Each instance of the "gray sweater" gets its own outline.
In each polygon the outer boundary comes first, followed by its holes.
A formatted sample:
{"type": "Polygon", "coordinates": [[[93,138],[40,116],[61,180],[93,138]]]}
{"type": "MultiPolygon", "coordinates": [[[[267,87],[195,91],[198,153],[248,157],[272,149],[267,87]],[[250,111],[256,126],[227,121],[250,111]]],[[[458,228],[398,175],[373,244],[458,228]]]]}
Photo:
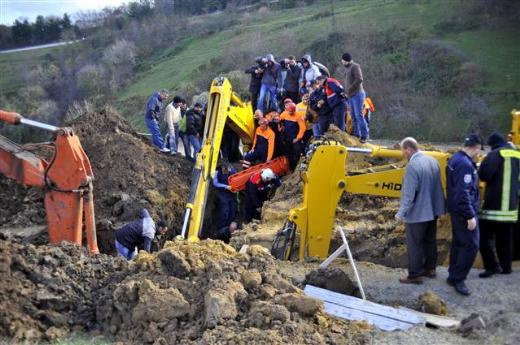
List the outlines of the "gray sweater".
{"type": "Polygon", "coordinates": [[[438,161],[432,157],[428,156],[421,152],[417,152],[411,159],[406,168],[406,172],[403,181],[403,185],[401,193],[400,207],[397,215],[404,220],[405,223],[417,223],[430,221],[446,212],[445,205],[445,199],[442,187],[440,167],[438,161]]]}

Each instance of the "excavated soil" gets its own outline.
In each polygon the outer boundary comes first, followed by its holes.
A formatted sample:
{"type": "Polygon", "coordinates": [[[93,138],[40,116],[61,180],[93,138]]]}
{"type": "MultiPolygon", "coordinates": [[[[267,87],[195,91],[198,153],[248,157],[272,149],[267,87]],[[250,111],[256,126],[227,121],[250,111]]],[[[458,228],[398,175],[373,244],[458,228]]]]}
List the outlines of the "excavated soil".
{"type": "MultiPolygon", "coordinates": [[[[390,267],[406,267],[407,263],[405,234],[404,225],[397,222],[394,218],[399,206],[399,199],[375,196],[344,194],[341,199],[336,210],[335,228],[340,226],[345,229],[353,254],[357,260],[373,262],[390,267]]],[[[261,244],[269,249],[278,230],[283,226],[289,210],[302,202],[303,183],[300,176],[301,172],[298,168],[289,176],[284,178],[282,186],[277,190],[273,198],[265,203],[262,212],[262,219],[246,226],[242,232],[236,234],[232,239],[232,245],[237,248],[244,244],[261,244]]],[[[397,166],[404,166],[403,162],[387,159],[375,158],[365,154],[351,153],[347,155],[346,169],[347,172],[364,171],[372,167],[390,164],[397,166]]],[[[447,264],[451,235],[451,229],[448,216],[439,218],[437,240],[438,238],[439,264],[447,264]]],[[[357,139],[332,126],[325,136],[348,147],[365,147],[357,139]]],[[[340,236],[335,232],[331,245],[331,253],[342,244],[340,236]]],[[[435,149],[428,145],[425,149],[435,149]]]]}
{"type": "Polygon", "coordinates": [[[18,341],[52,340],[66,336],[71,331],[102,334],[109,339],[127,344],[284,344],[367,344],[369,327],[366,323],[346,322],[330,318],[324,314],[321,302],[305,296],[302,291],[279,273],[274,260],[263,247],[251,246],[241,254],[221,242],[211,240],[198,243],[166,242],[164,249],[152,255],[142,251],[133,263],[103,255],[91,257],[79,247],[69,244],[38,247],[0,240],[0,270],[2,277],[0,284],[0,337],[18,341]]]}
{"type": "MultiPolygon", "coordinates": [[[[147,139],[142,139],[124,118],[107,107],[103,111],[86,114],[69,124],[79,137],[83,147],[90,160],[95,175],[94,188],[95,208],[100,250],[107,253],[113,251],[113,230],[123,223],[138,218],[141,208],[147,208],[155,219],[164,219],[173,229],[179,229],[189,190],[189,181],[191,174],[192,164],[181,158],[160,153],[150,145],[147,139]]],[[[2,190],[0,201],[4,206],[0,211],[0,227],[23,227],[46,223],[43,202],[43,190],[21,186],[0,175],[0,186],[2,190]]]]}

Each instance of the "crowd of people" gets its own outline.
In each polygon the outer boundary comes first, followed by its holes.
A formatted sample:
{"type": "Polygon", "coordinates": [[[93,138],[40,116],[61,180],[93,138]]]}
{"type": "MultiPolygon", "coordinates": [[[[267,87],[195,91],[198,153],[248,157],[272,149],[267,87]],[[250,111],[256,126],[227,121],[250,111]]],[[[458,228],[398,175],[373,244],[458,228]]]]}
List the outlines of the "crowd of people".
{"type": "MultiPolygon", "coordinates": [[[[512,268],[514,227],[518,219],[519,194],[520,152],[499,133],[494,133],[487,141],[492,150],[477,168],[475,160],[483,148],[483,140],[478,134],[471,134],[465,140],[463,148],[452,156],[447,165],[446,176],[447,196],[443,191],[440,166],[436,159],[421,151],[416,140],[410,137],[403,139],[400,146],[404,156],[408,161],[402,187],[400,206],[395,218],[405,223],[408,261],[408,275],[399,281],[406,284],[423,284],[423,278],[435,278],[437,262],[437,219],[447,211],[451,218],[452,231],[448,283],[459,293],[466,296],[472,293],[464,283],[480,249],[485,269],[479,276],[487,279],[496,274],[511,274],[512,268]],[[486,183],[483,206],[480,207],[479,180],[486,183]]],[[[345,73],[344,84],[329,76],[327,69],[322,65],[313,61],[310,55],[304,55],[298,62],[293,55],[277,62],[272,54],[257,58],[255,65],[245,70],[251,77],[249,89],[257,127],[251,149],[243,155],[242,167],[267,162],[279,156],[288,157],[291,170],[295,168],[299,159],[312,139],[322,136],[332,124],[358,138],[362,144],[369,138],[370,114],[375,110],[372,101],[364,94],[362,69],[346,52],[341,58],[345,73]]],[[[193,160],[200,149],[204,118],[203,106],[197,103],[189,110],[183,98],[177,96],[166,106],[164,120],[167,129],[165,141],[161,134],[159,117],[163,103],[168,97],[168,92],[163,90],[150,97],[146,109],[146,123],[152,135],[152,143],[163,152],[178,154],[178,139],[182,140],[187,158],[193,160]]],[[[228,242],[233,231],[237,229],[237,197],[229,185],[229,177],[236,172],[235,167],[227,162],[219,165],[213,179],[213,185],[216,189],[218,202],[217,228],[210,237],[228,242]]],[[[251,176],[246,185],[245,212],[243,219],[247,222],[259,217],[261,208],[269,193],[282,183],[271,169],[264,169],[251,176]]],[[[141,234],[147,247],[152,229],[146,211],[142,219],[120,230],[130,241],[118,235],[116,245],[120,254],[130,259],[136,253],[126,246],[141,234]]],[[[165,231],[164,223],[158,223],[159,232],[165,231]]]]}
{"type": "Polygon", "coordinates": [[[441,179],[440,163],[434,158],[420,151],[417,141],[412,138],[405,138],[401,143],[402,154],[408,161],[402,187],[400,206],[396,219],[405,223],[408,260],[408,276],[399,280],[402,284],[423,284],[423,277],[436,278],[437,254],[437,245],[436,240],[437,218],[447,211],[451,215],[452,235],[447,283],[459,293],[466,296],[472,294],[465,281],[479,251],[483,259],[484,271],[479,274],[479,278],[488,278],[496,274],[510,274],[512,270],[514,231],[518,218],[519,196],[519,171],[520,152],[499,133],[493,133],[486,143],[492,148],[477,168],[475,160],[483,148],[483,140],[478,134],[471,134],[466,138],[462,149],[454,154],[448,161],[446,173],[447,200],[445,200],[441,179]],[[486,183],[482,207],[480,201],[479,180],[486,183]]]}
{"type": "Polygon", "coordinates": [[[201,149],[202,139],[205,117],[202,103],[195,103],[192,108],[188,108],[186,100],[179,96],[175,96],[171,102],[164,108],[163,127],[166,127],[166,134],[163,140],[160,120],[164,102],[169,96],[169,92],[164,89],[153,94],[149,99],[146,106],[145,119],[146,124],[151,133],[153,145],[158,148],[161,152],[168,153],[175,155],[179,154],[178,145],[180,139],[183,144],[185,157],[191,161],[195,161],[196,155],[201,149]]]}

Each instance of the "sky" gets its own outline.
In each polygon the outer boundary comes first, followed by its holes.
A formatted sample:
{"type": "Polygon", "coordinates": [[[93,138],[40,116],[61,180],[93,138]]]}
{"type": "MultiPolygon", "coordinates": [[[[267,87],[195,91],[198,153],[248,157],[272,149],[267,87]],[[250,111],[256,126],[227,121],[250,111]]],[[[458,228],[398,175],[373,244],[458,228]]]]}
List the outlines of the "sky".
{"type": "Polygon", "coordinates": [[[118,7],[121,3],[129,1],[121,0],[0,0],[0,24],[11,25],[17,18],[26,18],[31,22],[35,20],[36,16],[41,15],[45,16],[54,15],[61,17],[64,13],[68,13],[74,21],[74,13],[80,11],[99,10],[105,7],[118,7]]]}

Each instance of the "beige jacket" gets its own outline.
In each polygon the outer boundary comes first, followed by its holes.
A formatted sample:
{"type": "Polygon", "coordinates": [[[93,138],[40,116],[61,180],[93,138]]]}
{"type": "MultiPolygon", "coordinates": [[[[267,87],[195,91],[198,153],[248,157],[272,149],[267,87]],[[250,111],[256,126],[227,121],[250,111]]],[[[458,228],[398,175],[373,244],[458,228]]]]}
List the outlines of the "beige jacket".
{"type": "Polygon", "coordinates": [[[169,130],[174,130],[174,125],[178,125],[181,119],[181,114],[180,107],[176,109],[173,105],[173,103],[169,103],[165,109],[165,113],[164,120],[167,125],[169,130]]]}

